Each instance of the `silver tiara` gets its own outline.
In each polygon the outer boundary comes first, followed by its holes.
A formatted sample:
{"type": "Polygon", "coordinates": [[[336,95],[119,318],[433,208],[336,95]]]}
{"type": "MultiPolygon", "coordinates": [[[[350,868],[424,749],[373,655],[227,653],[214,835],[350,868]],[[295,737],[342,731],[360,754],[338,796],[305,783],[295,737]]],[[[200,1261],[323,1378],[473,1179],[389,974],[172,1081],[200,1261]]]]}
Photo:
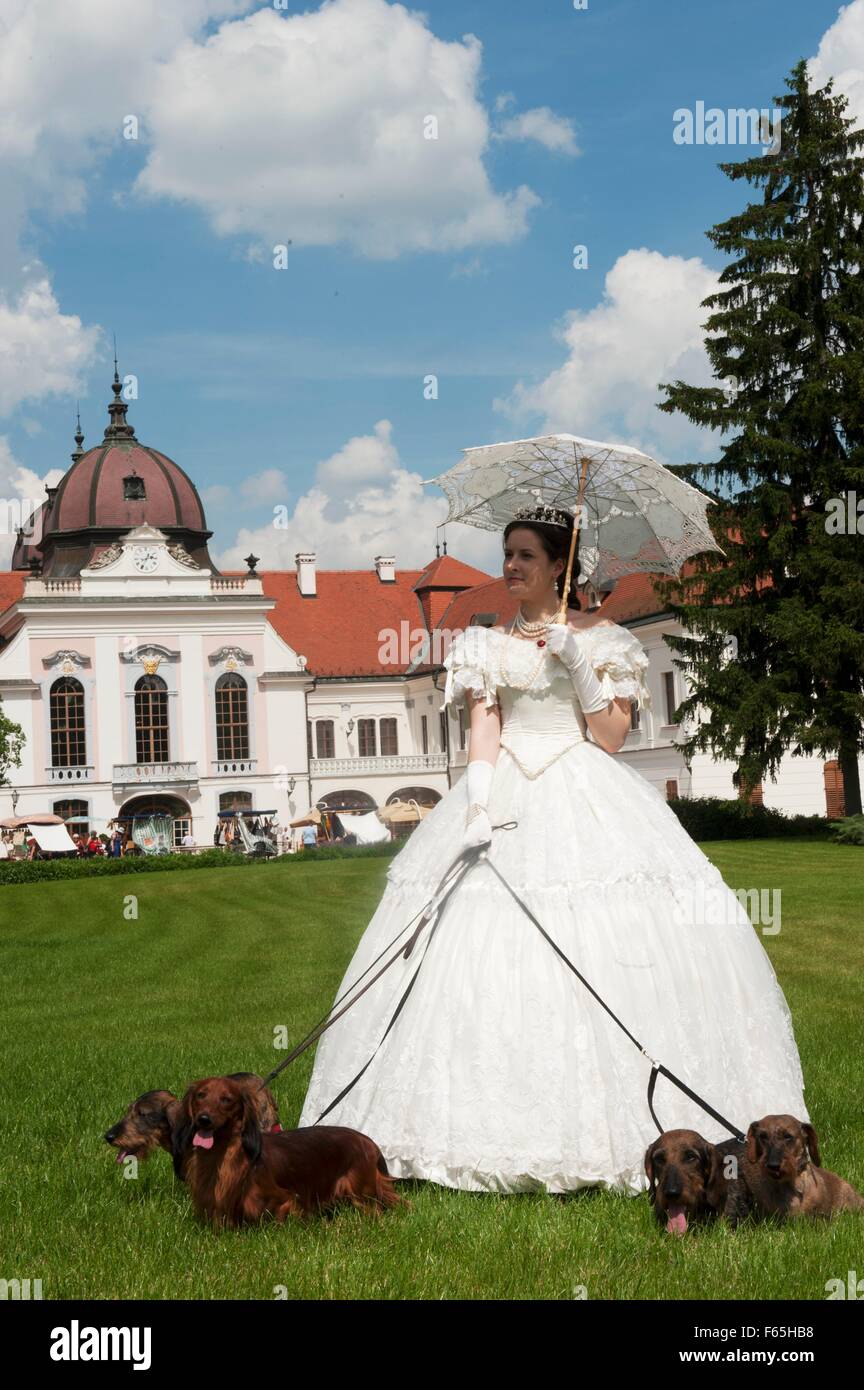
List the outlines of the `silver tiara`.
{"type": "Polygon", "coordinates": [[[530,520],[539,521],[548,524],[569,527],[573,525],[573,517],[566,512],[549,504],[533,504],[522,507],[514,513],[513,519],[530,520]]]}

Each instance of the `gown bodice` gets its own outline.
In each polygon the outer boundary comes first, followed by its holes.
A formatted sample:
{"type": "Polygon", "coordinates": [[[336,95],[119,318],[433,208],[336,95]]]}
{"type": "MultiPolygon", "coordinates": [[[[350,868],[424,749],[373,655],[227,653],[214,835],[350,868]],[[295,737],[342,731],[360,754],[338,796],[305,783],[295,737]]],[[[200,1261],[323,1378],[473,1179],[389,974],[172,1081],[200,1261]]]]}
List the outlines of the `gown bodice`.
{"type": "Polygon", "coordinates": [[[587,724],[568,671],[556,657],[541,652],[535,644],[504,634],[493,633],[500,639],[502,674],[502,682],[498,687],[498,698],[501,715],[500,744],[514,759],[526,776],[536,777],[566,750],[586,740],[587,724]]]}
{"type": "MultiPolygon", "coordinates": [[[[501,746],[513,758],[525,776],[534,779],[567,750],[587,741],[587,722],[578,701],[570,673],[557,656],[532,642],[489,628],[474,626],[466,628],[454,641],[444,661],[448,673],[443,707],[469,693],[485,699],[487,706],[497,702],[501,713],[501,746]]],[[[635,700],[641,707],[650,708],[650,695],[645,679],[649,660],[640,643],[629,631],[611,623],[578,630],[578,640],[586,644],[590,662],[609,700],[621,695],[635,700]]]]}

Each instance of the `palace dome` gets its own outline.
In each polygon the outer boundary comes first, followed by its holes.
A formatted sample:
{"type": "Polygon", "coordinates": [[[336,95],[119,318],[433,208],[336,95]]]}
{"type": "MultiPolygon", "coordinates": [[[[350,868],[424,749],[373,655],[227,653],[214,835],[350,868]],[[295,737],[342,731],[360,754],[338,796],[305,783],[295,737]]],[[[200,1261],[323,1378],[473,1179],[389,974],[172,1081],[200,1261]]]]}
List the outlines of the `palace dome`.
{"type": "Polygon", "coordinates": [[[138,441],[133,428],[126,420],[128,405],[121,398],[122,386],[115,367],[112,402],[108,406],[110,420],[100,444],[82,452],[83,435],[78,431],[72,465],[55,488],[47,488],[47,498],[30,520],[31,536],[20,533],[12,558],[12,569],[36,569],[46,576],[67,576],[79,573],[97,554],[129,530],[146,522],[180,541],[197,562],[215,570],[205,545],[210,535],[198,490],[183,469],[165,454],[138,441]]]}

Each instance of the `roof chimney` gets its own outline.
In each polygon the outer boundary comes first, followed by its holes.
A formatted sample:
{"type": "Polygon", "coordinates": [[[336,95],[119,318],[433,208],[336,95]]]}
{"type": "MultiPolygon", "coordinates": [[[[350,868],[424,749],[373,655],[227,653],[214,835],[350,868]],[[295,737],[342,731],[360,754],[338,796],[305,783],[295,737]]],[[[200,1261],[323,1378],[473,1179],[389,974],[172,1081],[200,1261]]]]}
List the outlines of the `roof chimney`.
{"type": "Polygon", "coordinates": [[[395,556],[376,556],[374,561],[376,568],[379,580],[383,582],[395,582],[395,556]]]}
{"type": "Polygon", "coordinates": [[[316,552],[299,552],[294,555],[297,574],[298,588],[302,596],[316,596],[316,552]]]}

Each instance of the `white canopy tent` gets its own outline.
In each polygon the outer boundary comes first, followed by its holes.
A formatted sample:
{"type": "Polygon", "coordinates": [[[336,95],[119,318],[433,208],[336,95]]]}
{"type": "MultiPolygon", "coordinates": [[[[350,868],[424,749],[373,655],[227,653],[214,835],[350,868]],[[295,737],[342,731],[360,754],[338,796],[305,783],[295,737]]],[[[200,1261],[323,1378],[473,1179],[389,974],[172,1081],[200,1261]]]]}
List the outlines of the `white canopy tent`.
{"type": "Polygon", "coordinates": [[[35,823],[30,823],[30,830],[40,849],[46,852],[76,852],[76,846],[64,824],[46,825],[35,823]]]}
{"type": "Polygon", "coordinates": [[[356,837],[358,844],[372,844],[390,839],[390,833],[387,827],[380,820],[377,811],[360,814],[340,812],[339,817],[347,833],[353,833],[356,837]]]}

